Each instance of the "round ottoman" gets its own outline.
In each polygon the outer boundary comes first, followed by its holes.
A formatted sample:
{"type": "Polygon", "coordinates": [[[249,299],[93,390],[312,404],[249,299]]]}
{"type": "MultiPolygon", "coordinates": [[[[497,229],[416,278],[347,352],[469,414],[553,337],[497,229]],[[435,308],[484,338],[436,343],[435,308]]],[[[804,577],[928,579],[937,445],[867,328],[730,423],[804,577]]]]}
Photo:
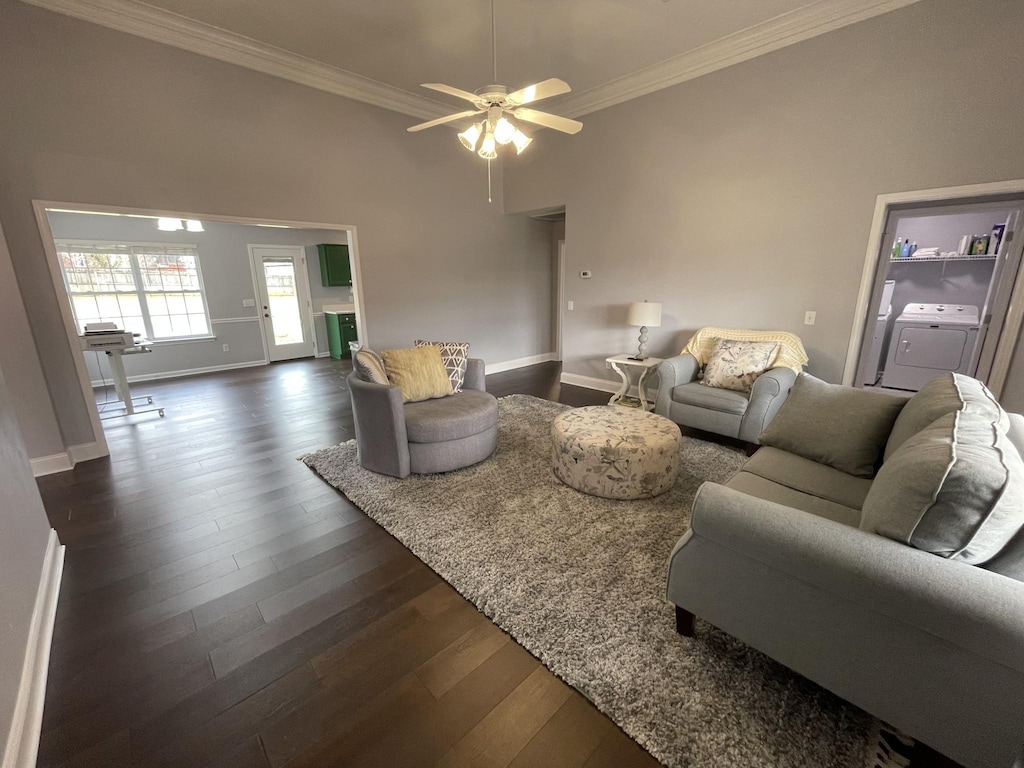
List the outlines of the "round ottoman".
{"type": "Polygon", "coordinates": [[[562,482],[585,493],[610,499],[642,499],[659,495],[672,487],[678,475],[682,442],[679,427],[667,418],[637,409],[615,406],[591,406],[568,410],[555,418],[552,428],[552,456],[554,473],[562,482]]]}

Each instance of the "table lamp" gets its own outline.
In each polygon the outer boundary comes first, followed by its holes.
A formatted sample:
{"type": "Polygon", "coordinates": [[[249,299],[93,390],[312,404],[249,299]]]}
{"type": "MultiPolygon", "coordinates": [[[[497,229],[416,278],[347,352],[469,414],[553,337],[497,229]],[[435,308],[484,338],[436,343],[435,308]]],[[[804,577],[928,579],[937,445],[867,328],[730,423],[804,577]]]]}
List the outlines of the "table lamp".
{"type": "Polygon", "coordinates": [[[638,353],[629,359],[638,360],[643,360],[647,358],[645,350],[648,339],[648,327],[658,327],[661,323],[662,304],[644,301],[630,303],[627,318],[627,324],[634,326],[640,326],[638,353]]]}

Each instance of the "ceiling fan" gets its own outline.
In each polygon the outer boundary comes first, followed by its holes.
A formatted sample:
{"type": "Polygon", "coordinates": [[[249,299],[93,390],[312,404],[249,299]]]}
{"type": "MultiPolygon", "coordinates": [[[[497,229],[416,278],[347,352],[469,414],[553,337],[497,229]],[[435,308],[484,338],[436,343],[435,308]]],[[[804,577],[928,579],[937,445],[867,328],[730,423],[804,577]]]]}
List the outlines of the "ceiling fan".
{"type": "MultiPolygon", "coordinates": [[[[457,135],[466,148],[489,161],[497,157],[497,145],[514,144],[518,155],[533,141],[506,116],[570,134],[578,133],[584,127],[577,121],[524,106],[541,100],[570,92],[570,86],[561,79],[551,78],[509,93],[504,85],[496,84],[487,85],[475,93],[438,83],[423,83],[423,87],[454,96],[472,103],[474,108],[411,126],[406,130],[414,132],[483,114],[485,118],[457,135]]],[[[491,1],[493,75],[497,82],[496,35],[494,0],[491,1]]]]}

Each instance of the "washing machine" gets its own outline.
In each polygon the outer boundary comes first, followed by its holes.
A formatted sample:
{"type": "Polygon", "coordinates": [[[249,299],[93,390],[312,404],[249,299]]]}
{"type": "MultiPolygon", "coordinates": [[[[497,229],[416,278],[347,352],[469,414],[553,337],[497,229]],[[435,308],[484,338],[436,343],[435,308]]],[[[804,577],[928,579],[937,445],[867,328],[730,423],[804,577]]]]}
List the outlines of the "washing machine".
{"type": "Polygon", "coordinates": [[[864,369],[864,378],[862,384],[870,386],[876,384],[880,376],[885,353],[889,339],[889,328],[892,312],[891,304],[895,281],[891,280],[886,280],[883,288],[882,297],[876,317],[871,345],[867,355],[867,363],[864,369]]]}
{"type": "Polygon", "coordinates": [[[913,391],[917,391],[926,383],[943,372],[955,372],[970,375],[971,360],[979,329],[979,315],[977,306],[934,304],[909,304],[894,322],[882,382],[882,386],[913,391]]]}

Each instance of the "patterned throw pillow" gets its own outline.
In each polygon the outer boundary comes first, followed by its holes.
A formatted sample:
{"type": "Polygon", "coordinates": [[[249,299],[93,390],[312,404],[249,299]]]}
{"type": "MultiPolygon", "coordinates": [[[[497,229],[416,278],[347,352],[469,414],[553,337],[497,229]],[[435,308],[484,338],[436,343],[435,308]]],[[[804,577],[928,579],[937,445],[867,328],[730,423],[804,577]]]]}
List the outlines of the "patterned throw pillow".
{"type": "Polygon", "coordinates": [[[439,342],[416,340],[415,347],[428,346],[435,346],[439,348],[444,365],[448,373],[453,393],[461,392],[464,384],[468,355],[469,343],[455,342],[439,342]]]}
{"type": "Polygon", "coordinates": [[[372,349],[364,347],[355,353],[353,364],[355,371],[362,380],[378,384],[391,385],[385,368],[383,360],[379,354],[372,349]]]}
{"type": "Polygon", "coordinates": [[[721,388],[741,392],[750,392],[755,380],[769,368],[777,352],[779,345],[775,342],[735,341],[718,337],[715,342],[711,356],[706,365],[703,378],[700,383],[705,386],[721,388]]]}

